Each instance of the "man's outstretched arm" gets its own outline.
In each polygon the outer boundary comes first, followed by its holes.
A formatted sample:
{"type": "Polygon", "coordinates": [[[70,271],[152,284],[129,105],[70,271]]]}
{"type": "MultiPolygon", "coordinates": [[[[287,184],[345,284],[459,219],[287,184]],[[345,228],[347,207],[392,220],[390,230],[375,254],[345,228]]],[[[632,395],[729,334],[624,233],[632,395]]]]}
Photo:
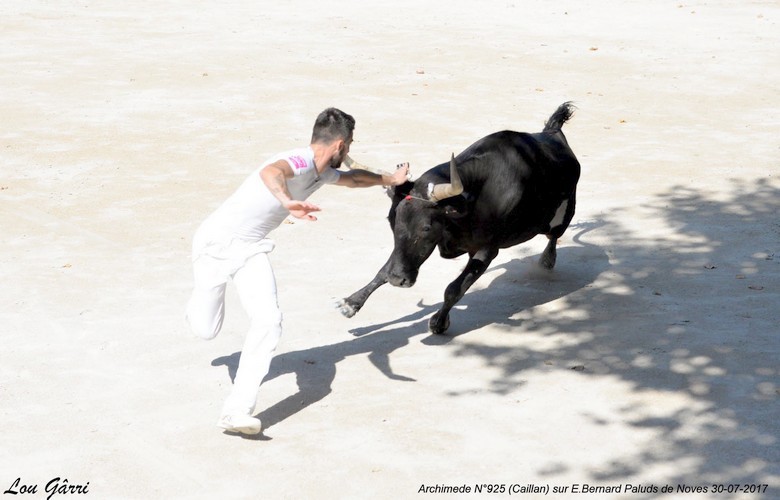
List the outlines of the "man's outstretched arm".
{"type": "Polygon", "coordinates": [[[382,185],[385,186],[396,186],[402,184],[408,180],[409,172],[409,166],[407,162],[399,166],[393,174],[385,173],[379,174],[360,169],[351,170],[346,172],[340,172],[340,179],[334,184],[349,187],[366,187],[382,185]]]}
{"type": "Polygon", "coordinates": [[[283,159],[265,166],[260,172],[260,176],[262,180],[271,192],[280,202],[294,217],[314,221],[318,219],[309,213],[321,210],[318,206],[308,202],[293,199],[287,187],[287,179],[293,177],[293,172],[288,163],[283,159]]]}

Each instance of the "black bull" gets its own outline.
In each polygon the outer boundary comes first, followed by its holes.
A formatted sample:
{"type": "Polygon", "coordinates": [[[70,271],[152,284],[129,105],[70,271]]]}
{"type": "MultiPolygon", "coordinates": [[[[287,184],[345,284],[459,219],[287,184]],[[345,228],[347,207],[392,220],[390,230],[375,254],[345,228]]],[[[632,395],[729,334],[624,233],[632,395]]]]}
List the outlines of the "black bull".
{"type": "Polygon", "coordinates": [[[410,287],[415,283],[420,267],[438,245],[441,257],[449,259],[468,253],[470,259],[461,274],[446,287],[442,308],[430,318],[429,330],[439,335],[449,328],[449,311],[485,271],[501,249],[520,244],[540,234],[547,235],[549,241],[540,259],[540,264],[550,270],[555,266],[557,241],[569,225],[575,210],[576,187],[580,174],[580,166],[560,128],[573,115],[573,105],[565,102],[551,115],[541,133],[499,132],[487,136],[474,143],[456,157],[427,171],[414,182],[408,182],[389,191],[392,201],[389,218],[394,235],[394,248],[388,260],[370,283],[339,303],[340,310],[346,317],[352,317],[378,287],[386,283],[401,287],[410,287]]]}

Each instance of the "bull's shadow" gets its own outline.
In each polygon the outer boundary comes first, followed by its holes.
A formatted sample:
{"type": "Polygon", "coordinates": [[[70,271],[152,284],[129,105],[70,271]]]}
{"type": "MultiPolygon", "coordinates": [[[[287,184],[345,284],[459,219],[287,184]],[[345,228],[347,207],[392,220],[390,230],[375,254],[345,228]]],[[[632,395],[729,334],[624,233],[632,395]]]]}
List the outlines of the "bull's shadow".
{"type": "MultiPolygon", "coordinates": [[[[603,221],[573,223],[569,230],[576,230],[571,239],[578,245],[558,248],[557,265],[552,272],[538,266],[539,255],[516,258],[502,264],[492,265],[486,272],[453,308],[450,314],[451,324],[445,335],[431,335],[425,342],[429,344],[444,344],[459,336],[492,324],[500,324],[510,329],[522,326],[522,320],[513,318],[517,313],[563,297],[592,283],[598,275],[609,267],[608,257],[603,249],[584,240],[586,234],[603,226],[603,221]],[[502,273],[488,284],[484,284],[496,273],[502,273]]],[[[405,317],[392,319],[388,322],[349,329],[354,336],[361,336],[379,331],[398,323],[419,320],[422,328],[427,330],[427,318],[442,307],[443,302],[424,306],[420,301],[418,311],[405,317]]],[[[443,280],[441,287],[442,295],[449,281],[443,280]]]]}
{"type": "MultiPolygon", "coordinates": [[[[609,265],[604,251],[592,245],[586,245],[563,247],[558,250],[558,265],[553,272],[543,270],[537,266],[538,256],[517,258],[489,269],[488,273],[503,272],[486,287],[467,293],[452,312],[452,326],[445,336],[428,334],[428,318],[441,307],[442,303],[431,305],[418,304],[418,310],[408,315],[383,323],[351,329],[352,338],[339,343],[280,354],[274,358],[264,383],[287,374],[295,374],[298,392],[264,410],[258,415],[266,429],[292,416],[331,393],[338,363],[351,356],[367,354],[372,364],[390,380],[413,383],[415,379],[393,372],[389,355],[408,344],[414,336],[428,335],[422,342],[431,345],[445,344],[455,337],[497,322],[522,334],[522,320],[512,318],[519,312],[560,298],[588,285],[609,265]],[[478,310],[479,314],[469,314],[470,309],[478,310]]],[[[232,382],[236,373],[240,352],[212,360],[212,366],[226,366],[232,382]]],[[[448,284],[443,282],[442,289],[448,284]]]]}

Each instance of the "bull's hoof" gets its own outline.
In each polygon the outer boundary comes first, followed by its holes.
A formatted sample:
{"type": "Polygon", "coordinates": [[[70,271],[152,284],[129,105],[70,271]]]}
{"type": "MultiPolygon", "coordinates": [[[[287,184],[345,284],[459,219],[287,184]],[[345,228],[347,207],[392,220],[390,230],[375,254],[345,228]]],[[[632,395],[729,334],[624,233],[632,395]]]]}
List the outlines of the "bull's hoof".
{"type": "Polygon", "coordinates": [[[436,312],[431,318],[429,322],[429,329],[431,333],[436,334],[442,334],[448,329],[450,325],[449,314],[444,315],[443,318],[441,312],[436,312]]]}
{"type": "Polygon", "coordinates": [[[344,299],[337,302],[336,305],[337,309],[341,312],[341,314],[348,318],[352,317],[357,313],[359,309],[350,304],[346,299],[344,299]]]}

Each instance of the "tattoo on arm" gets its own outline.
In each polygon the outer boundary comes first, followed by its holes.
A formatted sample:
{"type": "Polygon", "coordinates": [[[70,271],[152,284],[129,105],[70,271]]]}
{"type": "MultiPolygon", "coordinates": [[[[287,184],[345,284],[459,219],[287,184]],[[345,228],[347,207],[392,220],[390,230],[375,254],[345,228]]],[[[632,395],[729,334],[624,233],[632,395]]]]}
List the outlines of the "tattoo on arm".
{"type": "Polygon", "coordinates": [[[287,187],[284,170],[276,165],[272,164],[264,168],[261,172],[261,178],[273,195],[283,204],[292,199],[287,187]]]}

